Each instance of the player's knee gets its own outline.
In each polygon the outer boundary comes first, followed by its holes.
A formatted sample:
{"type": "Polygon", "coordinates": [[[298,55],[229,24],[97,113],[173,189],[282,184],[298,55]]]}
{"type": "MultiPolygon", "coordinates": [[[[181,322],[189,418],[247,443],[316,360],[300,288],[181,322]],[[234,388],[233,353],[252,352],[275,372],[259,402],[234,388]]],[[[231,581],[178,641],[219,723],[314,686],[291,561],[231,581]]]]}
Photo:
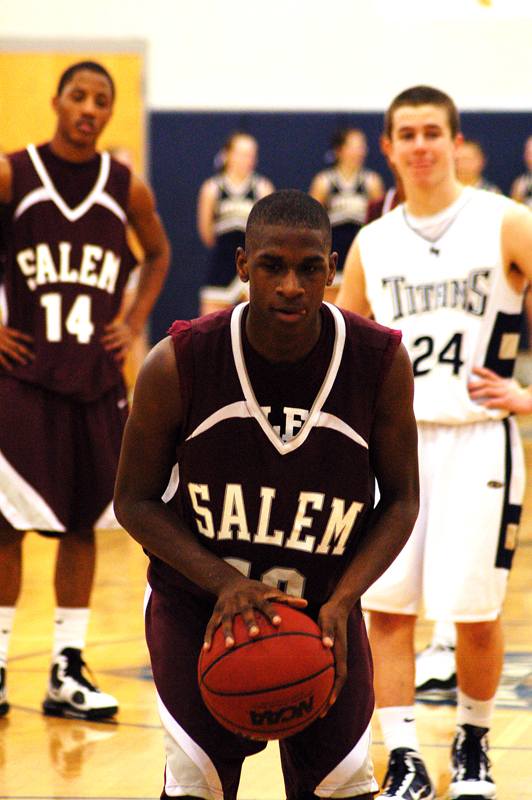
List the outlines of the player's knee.
{"type": "Polygon", "coordinates": [[[457,623],[457,647],[459,648],[462,640],[470,647],[480,650],[480,649],[487,650],[491,648],[494,641],[499,634],[500,621],[498,617],[496,620],[483,621],[471,623],[457,623]]]}
{"type": "Polygon", "coordinates": [[[415,625],[416,619],[415,615],[399,614],[377,611],[370,611],[369,616],[369,625],[371,633],[378,633],[389,636],[411,631],[415,625]]]}

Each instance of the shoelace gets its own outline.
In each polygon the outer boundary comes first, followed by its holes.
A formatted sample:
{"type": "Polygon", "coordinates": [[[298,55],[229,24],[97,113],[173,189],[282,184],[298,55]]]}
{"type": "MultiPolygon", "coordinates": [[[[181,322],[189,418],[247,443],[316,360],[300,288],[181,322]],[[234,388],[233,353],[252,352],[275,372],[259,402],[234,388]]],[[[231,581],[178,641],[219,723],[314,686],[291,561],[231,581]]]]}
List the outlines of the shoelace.
{"type": "Polygon", "coordinates": [[[456,758],[460,772],[460,777],[464,780],[478,780],[484,768],[484,772],[487,776],[491,765],[484,746],[485,733],[478,734],[486,729],[475,729],[474,726],[468,726],[464,725],[464,733],[462,739],[458,741],[456,752],[456,758]]]}
{"type": "Polygon", "coordinates": [[[402,750],[400,755],[392,755],[388,766],[383,785],[386,790],[390,790],[395,793],[401,788],[407,775],[413,772],[413,764],[406,750],[402,750]],[[386,785],[389,777],[391,779],[390,786],[386,785]]]}
{"type": "Polygon", "coordinates": [[[62,650],[62,655],[67,659],[67,666],[64,673],[75,680],[86,688],[93,691],[97,689],[95,678],[90,668],[83,659],[80,652],[73,649],[69,647],[68,652],[62,650]],[[89,682],[82,673],[82,669],[86,670],[93,683],[89,682]]]}

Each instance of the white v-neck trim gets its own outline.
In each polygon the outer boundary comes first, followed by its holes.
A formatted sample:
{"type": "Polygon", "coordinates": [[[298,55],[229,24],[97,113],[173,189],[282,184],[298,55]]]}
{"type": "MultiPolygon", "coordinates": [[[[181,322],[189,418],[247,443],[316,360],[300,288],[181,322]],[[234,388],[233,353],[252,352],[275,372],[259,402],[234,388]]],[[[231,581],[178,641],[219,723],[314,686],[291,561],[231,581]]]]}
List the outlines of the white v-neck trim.
{"type": "Polygon", "coordinates": [[[330,393],[337,375],[344,350],[346,331],[345,321],[340,311],[333,305],[325,303],[332,313],[335,324],[335,338],[333,348],[333,352],[325,378],[307,418],[296,435],[285,443],[269,422],[261,408],[254,394],[245,364],[243,351],[241,323],[243,311],[249,303],[245,301],[234,308],[231,318],[231,338],[233,354],[238,377],[243,391],[246,405],[250,415],[255,418],[265,434],[280,454],[286,454],[295,450],[305,442],[313,428],[319,425],[321,410],[330,393]]]}
{"type": "Polygon", "coordinates": [[[55,187],[34,144],[29,144],[26,149],[43,185],[27,195],[18,206],[15,213],[17,219],[29,206],[44,200],[51,200],[70,222],[74,222],[81,218],[95,203],[105,206],[125,223],[126,216],[123,210],[115,200],[104,191],[109,175],[111,159],[109,154],[105,151],[101,153],[101,161],[98,177],[91,191],[78,206],[72,209],[66,203],[55,187]]]}

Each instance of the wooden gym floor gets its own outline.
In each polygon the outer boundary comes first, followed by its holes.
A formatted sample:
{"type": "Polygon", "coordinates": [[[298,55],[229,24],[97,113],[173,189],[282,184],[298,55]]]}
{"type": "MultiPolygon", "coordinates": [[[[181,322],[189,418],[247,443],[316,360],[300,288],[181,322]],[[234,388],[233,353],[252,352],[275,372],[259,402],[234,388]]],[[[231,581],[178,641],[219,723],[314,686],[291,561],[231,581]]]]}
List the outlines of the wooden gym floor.
{"type": "MultiPolygon", "coordinates": [[[[160,796],[164,762],[163,744],[143,632],[142,605],[145,586],[146,559],[139,546],[123,532],[100,534],[98,568],[87,647],[85,654],[101,688],[117,697],[121,706],[115,723],[93,723],[44,717],[41,712],[49,662],[53,619],[52,574],[56,543],[33,534],[26,536],[23,591],[11,640],[8,674],[10,713],[0,720],[0,800],[152,800],[160,796]]],[[[532,480],[525,506],[519,546],[511,575],[503,614],[506,639],[506,659],[491,736],[491,758],[498,789],[498,800],[532,800],[532,480]]],[[[454,730],[454,708],[418,704],[418,723],[421,746],[440,798],[447,798],[449,750],[454,730]]],[[[284,796],[276,744],[271,743],[263,753],[245,762],[239,797],[243,800],[282,800],[284,796]]],[[[387,762],[379,728],[375,725],[373,753],[377,780],[382,781],[387,762]]],[[[529,472],[532,476],[532,422],[522,423],[529,472]]],[[[422,621],[418,624],[418,646],[423,647],[430,637],[430,626],[422,621]]]]}

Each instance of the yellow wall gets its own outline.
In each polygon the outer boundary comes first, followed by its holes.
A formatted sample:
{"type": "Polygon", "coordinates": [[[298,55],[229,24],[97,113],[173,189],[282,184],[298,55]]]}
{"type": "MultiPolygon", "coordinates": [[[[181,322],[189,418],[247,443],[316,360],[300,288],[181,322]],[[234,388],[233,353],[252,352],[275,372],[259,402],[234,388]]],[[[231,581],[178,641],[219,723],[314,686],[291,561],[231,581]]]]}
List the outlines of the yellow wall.
{"type": "Polygon", "coordinates": [[[143,90],[143,57],[141,53],[121,53],[92,51],[32,52],[10,52],[0,50],[0,148],[5,152],[21,149],[31,142],[38,144],[51,138],[55,127],[55,115],[51,106],[51,98],[55,95],[60,76],[71,64],[84,60],[93,60],[102,64],[111,74],[116,86],[116,98],[114,114],[99,142],[99,149],[118,145],[126,147],[132,154],[135,170],[143,175],[145,166],[145,132],[143,90]]]}

